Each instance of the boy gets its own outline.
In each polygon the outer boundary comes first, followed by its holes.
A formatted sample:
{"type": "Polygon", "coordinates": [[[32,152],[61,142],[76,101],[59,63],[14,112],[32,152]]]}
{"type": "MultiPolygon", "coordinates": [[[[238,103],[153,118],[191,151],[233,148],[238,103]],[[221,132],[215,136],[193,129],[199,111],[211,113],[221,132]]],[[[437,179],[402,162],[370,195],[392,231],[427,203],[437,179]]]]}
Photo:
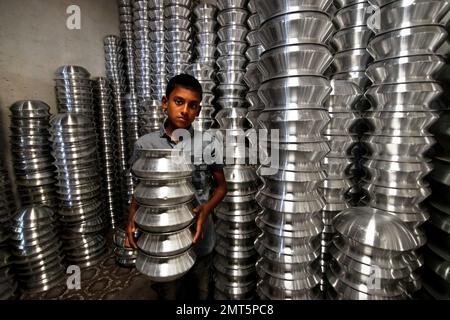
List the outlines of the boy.
{"type": "MultiPolygon", "coordinates": [[[[173,133],[178,129],[187,129],[193,139],[194,131],[192,127],[193,122],[200,112],[203,92],[200,83],[193,77],[185,74],[181,74],[172,78],[167,85],[166,94],[162,99],[162,108],[167,118],[160,130],[146,135],[140,138],[135,145],[132,160],[132,164],[138,157],[139,149],[168,149],[173,148],[179,143],[173,133]]],[[[187,275],[178,281],[160,284],[162,299],[174,300],[177,298],[177,292],[183,281],[192,278],[196,282],[197,296],[200,300],[207,300],[209,293],[209,279],[212,254],[215,242],[214,226],[211,215],[216,206],[226,197],[227,189],[222,165],[218,164],[207,165],[207,167],[213,178],[216,186],[210,198],[208,193],[199,196],[208,201],[193,210],[197,217],[196,230],[193,242],[195,251],[197,255],[197,261],[187,275]]],[[[139,205],[133,198],[129,211],[129,216],[127,230],[127,246],[137,248],[133,235],[135,230],[134,217],[139,205]]],[[[202,189],[206,186],[196,186],[202,189]]]]}

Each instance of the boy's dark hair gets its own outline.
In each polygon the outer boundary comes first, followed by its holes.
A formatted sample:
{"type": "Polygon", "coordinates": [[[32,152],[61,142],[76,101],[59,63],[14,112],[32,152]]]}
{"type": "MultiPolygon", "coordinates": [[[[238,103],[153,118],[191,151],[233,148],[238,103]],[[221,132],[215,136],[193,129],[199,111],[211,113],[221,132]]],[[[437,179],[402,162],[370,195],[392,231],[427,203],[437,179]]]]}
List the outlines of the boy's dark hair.
{"type": "Polygon", "coordinates": [[[201,101],[203,98],[203,90],[201,85],[197,79],[190,75],[186,74],[180,74],[171,78],[168,83],[166,90],[166,96],[168,99],[170,95],[174,89],[178,86],[189,89],[195,92],[199,93],[201,101]]]}

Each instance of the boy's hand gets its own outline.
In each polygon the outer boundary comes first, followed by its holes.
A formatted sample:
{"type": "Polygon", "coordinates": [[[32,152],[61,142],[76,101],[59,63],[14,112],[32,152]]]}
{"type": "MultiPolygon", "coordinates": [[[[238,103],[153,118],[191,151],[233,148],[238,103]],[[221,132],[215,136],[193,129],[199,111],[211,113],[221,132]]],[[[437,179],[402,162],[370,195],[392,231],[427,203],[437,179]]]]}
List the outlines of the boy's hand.
{"type": "Polygon", "coordinates": [[[125,247],[129,248],[133,248],[133,249],[137,248],[137,246],[134,239],[134,233],[136,230],[134,219],[133,219],[128,222],[128,223],[126,231],[125,246],[125,247]]]}
{"type": "Polygon", "coordinates": [[[193,210],[193,211],[197,218],[196,233],[193,240],[193,244],[197,244],[203,237],[204,232],[203,231],[203,226],[205,219],[209,216],[209,212],[206,206],[198,206],[198,207],[193,210]]]}

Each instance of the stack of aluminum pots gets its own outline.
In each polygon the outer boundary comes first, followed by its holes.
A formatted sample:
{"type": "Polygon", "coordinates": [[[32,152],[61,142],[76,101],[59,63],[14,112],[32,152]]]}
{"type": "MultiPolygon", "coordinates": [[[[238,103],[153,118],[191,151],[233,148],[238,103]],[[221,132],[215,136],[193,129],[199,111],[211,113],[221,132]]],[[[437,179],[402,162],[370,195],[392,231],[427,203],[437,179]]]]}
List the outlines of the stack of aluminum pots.
{"type": "Polygon", "coordinates": [[[217,23],[215,18],[217,11],[217,7],[207,4],[199,4],[194,9],[195,16],[196,40],[195,46],[196,54],[195,63],[185,69],[185,73],[192,75],[199,81],[202,86],[203,90],[202,111],[196,119],[193,124],[194,129],[202,132],[210,129],[214,122],[213,115],[215,111],[213,101],[215,98],[213,91],[215,87],[215,70],[216,56],[215,58],[217,37],[216,32],[217,23]]]}
{"type": "Polygon", "coordinates": [[[215,109],[213,105],[213,101],[215,97],[213,91],[216,85],[214,81],[214,74],[215,76],[214,68],[200,63],[195,63],[190,65],[185,69],[185,73],[191,75],[197,79],[201,85],[203,90],[203,96],[201,112],[192,125],[195,130],[203,132],[209,130],[212,126],[214,124],[214,120],[213,116],[215,109]]]}
{"type": "Polygon", "coordinates": [[[121,196],[118,191],[117,178],[117,169],[115,156],[116,152],[115,127],[113,117],[113,108],[110,84],[108,79],[101,77],[94,79],[94,94],[95,98],[97,119],[100,141],[100,147],[103,163],[103,184],[106,208],[110,223],[112,228],[116,228],[118,222],[118,218],[121,213],[119,209],[122,204],[118,200],[121,196]]]}
{"type": "Polygon", "coordinates": [[[134,222],[141,233],[137,242],[139,248],[136,261],[137,270],[156,282],[169,282],[179,278],[189,271],[195,262],[196,256],[192,246],[193,234],[191,227],[194,221],[194,189],[190,182],[192,176],[193,166],[188,159],[183,157],[183,151],[175,149],[166,150],[142,150],[132,168],[134,174],[140,181],[136,189],[135,198],[139,206],[134,222]]]}
{"type": "Polygon", "coordinates": [[[118,0],[119,5],[121,38],[124,51],[123,52],[123,58],[125,66],[126,89],[127,95],[125,96],[126,122],[126,128],[129,148],[129,152],[131,152],[135,141],[139,138],[138,121],[138,112],[135,82],[136,82],[134,50],[133,23],[133,13],[132,0],[118,0]]]}
{"type": "Polygon", "coordinates": [[[126,247],[126,233],[124,229],[118,228],[114,234],[113,237],[114,251],[114,255],[118,264],[125,267],[135,267],[136,260],[137,256],[137,249],[130,248],[126,247]]]}
{"type": "Polygon", "coordinates": [[[196,30],[195,41],[195,61],[203,65],[207,65],[213,68],[217,67],[216,66],[217,33],[217,21],[216,17],[217,13],[217,7],[211,4],[201,3],[194,7],[194,16],[195,20],[194,25],[196,30]]]}
{"type": "Polygon", "coordinates": [[[220,11],[217,18],[219,22],[220,26],[218,33],[220,42],[217,47],[220,56],[217,60],[217,64],[220,70],[217,74],[217,79],[219,83],[217,90],[219,97],[217,103],[220,109],[233,108],[243,112],[246,102],[244,98],[248,90],[244,81],[245,69],[247,62],[245,55],[248,46],[245,40],[248,33],[248,29],[246,23],[248,16],[248,12],[246,9],[246,0],[238,1],[226,1],[218,3],[220,11]]]}
{"type": "MultiPolygon", "coordinates": [[[[133,176],[131,172],[131,168],[132,164],[129,161],[132,157],[133,148],[136,142],[140,137],[139,128],[138,98],[135,93],[131,92],[124,97],[126,113],[126,126],[128,149],[128,164],[127,170],[125,174],[125,186],[127,189],[127,199],[125,203],[127,207],[125,208],[129,208],[134,191],[137,184],[137,180],[133,176]]],[[[127,214],[128,210],[124,213],[127,214]]]]}
{"type": "Polygon", "coordinates": [[[128,149],[130,158],[131,157],[134,144],[138,140],[140,136],[139,131],[139,126],[138,99],[135,93],[128,93],[124,98],[125,102],[126,118],[126,123],[127,139],[129,147],[128,149]]]}
{"type": "Polygon", "coordinates": [[[150,97],[151,93],[150,87],[152,71],[150,65],[151,42],[149,37],[150,31],[150,15],[149,0],[141,0],[139,1],[135,0],[133,3],[133,16],[134,26],[133,30],[134,40],[134,45],[135,71],[136,77],[135,82],[136,94],[140,97],[150,97]]]}
{"type": "MultiPolygon", "coordinates": [[[[443,89],[435,80],[435,74],[445,63],[436,53],[447,37],[447,33],[441,25],[441,20],[450,7],[447,1],[414,1],[395,1],[383,6],[384,1],[373,1],[381,7],[367,22],[375,34],[367,49],[376,61],[365,72],[374,85],[365,92],[372,107],[364,117],[371,123],[371,133],[365,137],[364,141],[369,150],[365,167],[368,174],[365,180],[365,186],[370,197],[370,206],[390,213],[397,216],[409,225],[420,243],[425,236],[419,227],[430,217],[421,203],[432,193],[428,183],[423,179],[432,169],[431,161],[424,155],[435,142],[428,129],[438,117],[437,113],[433,112],[430,104],[442,93],[443,89]]],[[[421,281],[412,281],[409,294],[421,288],[421,281]]],[[[411,278],[415,280],[417,271],[411,267],[411,278]]]]}
{"type": "MultiPolygon", "coordinates": [[[[203,89],[203,99],[201,112],[192,125],[194,129],[199,132],[209,132],[204,134],[210,134],[209,130],[210,130],[214,122],[212,115],[215,110],[212,104],[212,100],[214,99],[214,95],[212,91],[215,86],[214,78],[214,69],[206,64],[195,63],[190,65],[185,71],[186,73],[195,77],[200,83],[203,89]]],[[[193,176],[192,182],[195,188],[197,200],[201,203],[207,202],[211,196],[213,191],[213,181],[212,176],[206,164],[201,164],[196,166],[193,176]]]]}
{"type": "Polygon", "coordinates": [[[330,247],[330,252],[332,259],[327,275],[331,287],[328,293],[329,298],[343,300],[401,300],[409,298],[408,292],[412,286],[410,268],[417,268],[423,264],[423,260],[418,257],[415,249],[424,244],[424,239],[419,240],[408,226],[397,217],[381,210],[367,207],[355,207],[343,211],[334,218],[334,226],[336,234],[330,247]]]}
{"type": "Polygon", "coordinates": [[[245,68],[247,61],[245,53],[248,46],[245,40],[248,31],[246,23],[249,14],[246,8],[246,1],[224,1],[218,3],[219,12],[217,19],[221,27],[218,32],[220,42],[217,48],[220,55],[217,61],[220,71],[216,74],[219,82],[218,91],[220,97],[217,103],[221,109],[215,117],[220,127],[220,134],[223,138],[226,148],[224,154],[225,165],[224,169],[228,192],[224,200],[215,210],[217,239],[215,250],[216,254],[214,258],[215,280],[215,299],[254,299],[257,278],[255,266],[257,254],[253,244],[258,234],[255,219],[260,209],[254,198],[258,188],[258,178],[254,166],[249,166],[249,155],[246,146],[244,131],[247,127],[246,118],[247,113],[245,95],[248,90],[244,82],[245,68]]]}
{"type": "Polygon", "coordinates": [[[339,212],[352,206],[349,200],[349,192],[355,183],[354,178],[354,157],[352,150],[357,140],[357,136],[352,130],[358,120],[358,112],[356,109],[356,105],[362,94],[358,86],[351,81],[343,80],[331,80],[332,91],[329,98],[325,104],[329,112],[331,120],[328,124],[324,133],[329,140],[331,152],[323,159],[323,165],[327,173],[327,177],[322,183],[320,188],[325,198],[326,204],[322,211],[322,218],[324,225],[322,236],[322,255],[321,264],[323,275],[322,291],[325,291],[325,273],[330,261],[330,257],[328,252],[328,248],[334,234],[333,219],[339,212]]]}
{"type": "Polygon", "coordinates": [[[424,281],[423,285],[426,291],[434,298],[440,300],[450,300],[450,280],[447,272],[450,261],[450,231],[449,227],[450,219],[450,201],[448,201],[448,196],[450,188],[449,174],[450,170],[450,114],[449,110],[450,102],[450,96],[449,92],[450,82],[450,57],[447,57],[446,65],[441,71],[439,78],[444,89],[444,94],[439,100],[441,112],[439,120],[434,124],[430,130],[435,136],[437,143],[435,146],[433,161],[434,169],[429,176],[430,185],[432,190],[432,194],[428,199],[428,208],[430,215],[430,219],[426,226],[427,244],[425,252],[425,266],[423,274],[424,281]]]}
{"type": "Polygon", "coordinates": [[[87,116],[76,114],[62,113],[51,119],[52,131],[52,143],[54,155],[56,160],[55,164],[57,168],[57,191],[60,202],[58,213],[62,229],[63,248],[66,254],[67,260],[82,267],[88,267],[99,261],[105,249],[105,239],[102,232],[108,222],[104,215],[104,208],[101,190],[101,175],[97,153],[96,136],[92,121],[87,116]]]}
{"type": "Polygon", "coordinates": [[[333,32],[333,24],[327,12],[333,1],[303,1],[279,2],[262,0],[257,2],[257,10],[261,18],[260,39],[265,50],[260,59],[260,68],[264,78],[258,94],[265,106],[258,119],[263,129],[268,129],[268,141],[271,145],[272,158],[278,154],[280,160],[275,163],[264,164],[259,168],[264,184],[256,198],[265,211],[256,221],[263,232],[254,243],[261,258],[256,265],[260,279],[257,290],[260,297],[264,299],[320,299],[320,290],[321,272],[320,265],[322,221],[321,212],[326,204],[319,189],[326,176],[322,162],[329,149],[327,139],[322,133],[330,119],[324,103],[331,90],[329,82],[323,75],[331,62],[332,56],[326,45],[333,32]],[[262,173],[262,169],[271,169],[271,172],[262,173]],[[274,134],[276,129],[279,133],[279,140],[274,134]]]}
{"type": "Polygon", "coordinates": [[[46,291],[59,284],[65,276],[65,269],[62,261],[63,259],[60,240],[57,231],[57,220],[53,210],[47,207],[31,206],[19,208],[12,220],[12,232],[11,241],[12,253],[14,257],[15,270],[21,291],[29,293],[33,293],[46,291]]]}
{"type": "Polygon", "coordinates": [[[257,119],[264,108],[264,106],[258,96],[258,90],[262,81],[262,74],[258,67],[260,56],[264,49],[259,39],[260,17],[256,10],[256,0],[249,0],[247,7],[250,13],[247,23],[250,29],[249,33],[247,34],[246,39],[249,45],[246,52],[246,56],[249,61],[249,63],[246,68],[246,73],[244,77],[244,80],[249,88],[249,91],[246,96],[249,107],[248,108],[247,118],[249,122],[255,130],[259,129],[259,124],[257,119]]]}
{"type": "MultiPolygon", "coordinates": [[[[122,213],[118,218],[125,219],[128,215],[128,209],[133,194],[134,186],[128,164],[129,156],[126,131],[126,124],[125,103],[124,99],[125,91],[125,83],[122,58],[121,38],[111,35],[104,38],[105,61],[106,73],[107,77],[110,82],[114,108],[116,133],[117,153],[117,174],[120,185],[122,200],[122,213]]],[[[137,88],[139,91],[139,84],[137,88]]]]}
{"type": "Polygon", "coordinates": [[[45,102],[28,100],[26,101],[18,101],[11,106],[11,148],[13,155],[15,173],[19,196],[23,205],[29,205],[34,204],[47,206],[55,209],[57,204],[54,182],[55,184],[53,160],[49,146],[48,139],[50,135],[48,130],[50,114],[49,111],[50,108],[45,102]]]}
{"type": "Polygon", "coordinates": [[[12,265],[13,263],[8,241],[11,235],[11,222],[13,207],[11,202],[12,196],[11,188],[7,172],[3,166],[2,160],[0,160],[0,300],[12,299],[17,288],[17,284],[12,271],[12,265]]]}
{"type": "Polygon", "coordinates": [[[56,92],[58,100],[58,108],[61,113],[51,118],[51,138],[53,154],[57,173],[57,191],[59,203],[58,215],[62,230],[61,236],[67,261],[82,267],[92,266],[100,261],[106,249],[105,245],[106,241],[102,233],[107,224],[108,220],[104,215],[104,207],[101,192],[102,180],[97,141],[97,134],[94,119],[94,96],[89,73],[86,69],[76,66],[63,66],[56,71],[56,92]]]}
{"type": "Polygon", "coordinates": [[[134,51],[133,22],[133,13],[132,0],[118,0],[119,12],[120,31],[124,53],[124,60],[126,73],[126,84],[127,88],[126,92],[133,93],[136,91],[135,84],[136,80],[134,51]]]}
{"type": "Polygon", "coordinates": [[[355,82],[363,92],[370,83],[365,73],[367,67],[372,60],[372,56],[365,50],[373,34],[367,25],[367,21],[372,12],[371,6],[367,0],[336,0],[335,3],[338,7],[338,11],[335,14],[333,21],[337,30],[332,39],[331,44],[335,52],[334,60],[330,71],[332,79],[341,80],[349,80],[355,82]]]}
{"type": "MultiPolygon", "coordinates": [[[[337,30],[330,43],[335,51],[334,62],[329,70],[332,79],[353,81],[360,89],[363,94],[371,83],[365,73],[367,67],[372,60],[372,58],[366,49],[369,42],[373,35],[372,31],[367,25],[367,21],[370,16],[373,9],[367,0],[338,0],[334,2],[339,9],[335,14],[333,21],[337,30]]],[[[355,182],[349,194],[352,197],[351,202],[356,205],[365,196],[361,186],[361,180],[364,175],[364,170],[362,165],[365,149],[361,140],[364,133],[367,129],[362,113],[355,113],[359,119],[354,125],[352,129],[352,133],[356,133],[359,141],[354,146],[353,152],[354,174],[355,182]]],[[[362,111],[368,108],[368,101],[362,97],[355,108],[362,111]]]]}
{"type": "MultiPolygon", "coordinates": [[[[213,114],[215,113],[214,102],[215,96],[213,92],[216,86],[215,79],[215,72],[217,37],[216,31],[217,27],[217,22],[216,18],[217,10],[215,6],[209,4],[201,3],[194,8],[194,23],[196,30],[195,45],[196,55],[194,60],[195,62],[187,67],[184,72],[196,78],[202,86],[203,92],[202,108],[200,113],[193,123],[193,127],[196,131],[203,132],[210,130],[214,123],[214,119],[213,114]]],[[[208,201],[212,194],[213,188],[213,181],[212,176],[205,164],[196,166],[193,176],[192,182],[195,188],[196,194],[196,198],[199,203],[204,203],[208,201]]]]}
{"type": "MultiPolygon", "coordinates": [[[[165,38],[166,42],[165,46],[166,50],[166,60],[167,80],[178,74],[182,74],[189,63],[191,59],[192,40],[191,33],[191,14],[192,0],[166,0],[165,3],[164,13],[165,21],[164,19],[165,38]]],[[[164,79],[156,79],[161,81],[164,79]]]]}
{"type": "Polygon", "coordinates": [[[162,120],[164,116],[161,109],[161,99],[165,94],[166,87],[167,83],[165,43],[164,16],[164,0],[153,0],[151,1],[146,1],[148,10],[142,6],[142,10],[134,12],[140,15],[139,24],[148,31],[148,36],[139,40],[139,46],[136,45],[136,54],[143,56],[140,60],[136,62],[136,68],[145,73],[145,81],[143,81],[144,87],[137,91],[139,114],[139,133],[141,136],[153,131],[157,131],[161,125],[162,120]]]}

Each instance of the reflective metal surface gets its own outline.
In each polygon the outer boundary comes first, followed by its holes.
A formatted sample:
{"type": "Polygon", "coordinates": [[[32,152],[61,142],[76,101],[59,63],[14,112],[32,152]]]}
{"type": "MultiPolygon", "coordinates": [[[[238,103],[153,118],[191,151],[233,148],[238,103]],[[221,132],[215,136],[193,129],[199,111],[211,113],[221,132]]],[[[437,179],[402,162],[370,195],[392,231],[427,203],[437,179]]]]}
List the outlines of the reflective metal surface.
{"type": "Polygon", "coordinates": [[[43,102],[29,100],[15,102],[10,108],[11,112],[11,147],[17,151],[13,153],[13,165],[15,170],[16,182],[19,187],[19,195],[23,205],[42,205],[56,208],[56,198],[55,189],[53,185],[52,173],[55,169],[52,163],[54,160],[48,147],[48,139],[50,138],[49,125],[50,115],[49,111],[50,107],[43,102]],[[33,146],[32,152],[28,146],[31,142],[33,146]],[[48,179],[39,179],[43,176],[50,178],[48,179]]]}
{"type": "Polygon", "coordinates": [[[22,289],[26,292],[37,292],[46,291],[58,284],[56,279],[61,280],[64,270],[62,263],[62,253],[58,237],[56,236],[57,228],[55,215],[49,207],[30,206],[19,208],[14,216],[12,222],[12,242],[12,252],[15,263],[22,266],[18,271],[18,281],[22,289]],[[30,264],[39,265],[39,267],[31,267],[30,264]]]}
{"type": "Polygon", "coordinates": [[[139,250],[136,262],[136,266],[137,270],[148,277],[153,281],[158,282],[169,282],[180,278],[191,269],[195,262],[196,258],[195,252],[191,249],[178,255],[167,257],[156,257],[147,255],[140,251],[139,250]]]}

